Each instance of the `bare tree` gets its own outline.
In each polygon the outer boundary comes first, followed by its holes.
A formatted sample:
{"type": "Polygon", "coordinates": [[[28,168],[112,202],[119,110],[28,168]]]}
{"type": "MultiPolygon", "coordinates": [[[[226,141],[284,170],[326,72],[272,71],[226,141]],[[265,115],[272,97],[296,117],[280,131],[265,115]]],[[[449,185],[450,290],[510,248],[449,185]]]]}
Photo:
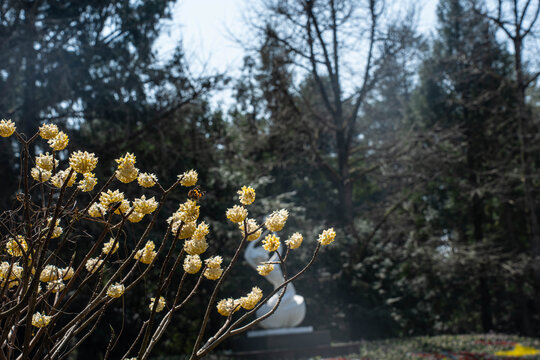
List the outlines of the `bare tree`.
{"type": "Polygon", "coordinates": [[[338,215],[346,229],[356,235],[354,228],[355,207],[353,199],[354,182],[379,168],[381,151],[376,150],[382,144],[372,140],[367,141],[365,135],[371,125],[362,123],[365,107],[371,97],[375,97],[377,83],[388,74],[386,64],[389,59],[403,52],[415,39],[412,21],[399,22],[391,21],[386,15],[385,2],[380,0],[351,1],[347,0],[269,0],[263,2],[265,7],[251,23],[261,33],[267,47],[271,44],[287,54],[286,66],[291,65],[291,78],[296,74],[311,82],[313,96],[306,95],[301,89],[295,89],[295,81],[281,78],[275,80],[276,87],[281,87],[285,103],[279,106],[289,106],[297,120],[302,122],[302,132],[306,137],[306,146],[316,164],[322,169],[339,194],[339,204],[338,215]],[[328,142],[331,136],[332,151],[321,150],[320,142],[328,142]]]}

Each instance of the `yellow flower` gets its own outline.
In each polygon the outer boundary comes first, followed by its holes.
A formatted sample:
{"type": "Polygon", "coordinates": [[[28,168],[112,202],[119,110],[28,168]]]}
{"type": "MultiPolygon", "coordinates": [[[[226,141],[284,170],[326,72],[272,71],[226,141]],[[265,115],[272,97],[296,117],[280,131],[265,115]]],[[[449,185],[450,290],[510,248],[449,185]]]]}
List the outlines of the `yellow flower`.
{"type": "Polygon", "coordinates": [[[238,311],[241,307],[240,300],[236,299],[229,298],[227,299],[223,299],[219,301],[217,305],[217,309],[220,314],[224,316],[229,316],[234,312],[238,311]]]}
{"type": "Polygon", "coordinates": [[[146,215],[151,213],[156,210],[158,204],[153,196],[151,199],[146,199],[145,195],[143,195],[139,198],[134,199],[133,204],[135,211],[146,215]]]}
{"type": "Polygon", "coordinates": [[[240,202],[244,205],[249,205],[253,203],[255,199],[256,195],[255,190],[251,187],[249,187],[243,186],[242,189],[237,192],[239,194],[239,198],[240,202]]]}
{"type": "Polygon", "coordinates": [[[57,267],[53,265],[47,265],[43,270],[40,275],[40,281],[45,282],[49,282],[54,281],[59,279],[62,271],[57,267]]]}
{"type": "Polygon", "coordinates": [[[103,261],[104,260],[100,260],[97,258],[89,258],[85,264],[86,269],[91,273],[93,273],[102,265],[103,261]]]}
{"type": "Polygon", "coordinates": [[[74,169],[74,171],[79,173],[84,174],[91,172],[94,170],[98,162],[98,158],[96,157],[94,153],[88,153],[87,151],[81,152],[83,151],[77,151],[72,153],[69,159],[70,167],[74,169]]]}
{"type": "Polygon", "coordinates": [[[178,176],[180,180],[180,184],[185,187],[190,187],[196,184],[198,179],[198,172],[192,169],[178,176]]]}
{"type": "Polygon", "coordinates": [[[207,250],[208,246],[207,242],[204,239],[199,241],[193,240],[186,241],[184,244],[184,248],[186,252],[190,255],[199,255],[203,253],[207,250]]]}
{"type": "Polygon", "coordinates": [[[223,270],[220,268],[207,268],[204,273],[203,275],[208,279],[211,280],[216,280],[220,278],[222,274],[223,270]]]}
{"type": "Polygon", "coordinates": [[[23,256],[23,252],[25,252],[28,250],[28,246],[26,241],[24,237],[20,235],[17,235],[16,239],[12,238],[6,243],[6,249],[7,251],[10,255],[20,257],[18,256],[23,256]]]}
{"type": "MultiPolygon", "coordinates": [[[[58,238],[63,232],[62,226],[61,228],[59,225],[60,219],[57,219],[53,231],[51,238],[58,238]]],[[[52,217],[49,217],[48,219],[47,230],[48,230],[51,225],[52,217]]]]}
{"type": "Polygon", "coordinates": [[[95,203],[93,203],[88,210],[88,214],[92,217],[98,217],[103,216],[106,212],[106,208],[104,208],[101,204],[95,203]]]}
{"type": "Polygon", "coordinates": [[[263,294],[261,289],[257,287],[253,287],[251,292],[246,295],[248,296],[240,298],[241,305],[244,309],[249,310],[253,309],[256,305],[262,298],[263,294]]]}
{"type": "Polygon", "coordinates": [[[204,240],[206,235],[208,235],[209,231],[209,227],[208,226],[205,222],[201,222],[197,227],[191,236],[193,240],[198,241],[204,240]]]}
{"type": "MultiPolygon", "coordinates": [[[[248,234],[247,239],[248,241],[252,241],[256,240],[261,236],[262,232],[262,228],[259,228],[259,227],[255,219],[249,219],[246,221],[247,225],[247,232],[248,234]]],[[[243,222],[239,224],[239,227],[242,232],[243,236],[245,236],[244,222],[243,224],[243,222]]]]}
{"type": "Polygon", "coordinates": [[[112,238],[106,243],[104,243],[102,250],[103,253],[107,255],[108,253],[113,254],[117,251],[119,247],[119,243],[113,238],[112,238]]]}
{"type": "Polygon", "coordinates": [[[69,140],[68,136],[64,132],[60,131],[56,136],[48,141],[49,146],[54,150],[56,151],[60,151],[66,148],[68,144],[69,140]]]}
{"type": "Polygon", "coordinates": [[[187,200],[185,203],[181,204],[177,212],[179,213],[178,218],[185,223],[196,221],[199,216],[200,206],[198,206],[196,202],[192,200],[187,200]]]}
{"type": "Polygon", "coordinates": [[[174,221],[172,228],[173,234],[176,234],[181,224],[183,224],[180,230],[180,234],[177,235],[179,239],[187,239],[191,237],[194,233],[196,229],[196,223],[195,221],[188,223],[184,223],[181,221],[176,221],[175,223],[174,221]]]}
{"type": "Polygon", "coordinates": [[[67,280],[71,279],[74,275],[74,269],[71,267],[67,267],[63,269],[61,269],[61,277],[63,280],[67,280]]]}
{"type": "Polygon", "coordinates": [[[18,262],[11,264],[5,261],[0,264],[0,279],[8,279],[10,280],[21,279],[22,277],[23,268],[21,266],[20,267],[18,262]]]}
{"type": "Polygon", "coordinates": [[[202,266],[202,262],[199,256],[200,255],[187,255],[184,261],[183,267],[184,271],[190,274],[194,274],[198,272],[202,266]]]}
{"type": "Polygon", "coordinates": [[[499,351],[495,353],[495,355],[500,356],[508,356],[519,357],[523,356],[536,355],[540,354],[540,350],[530,347],[524,346],[518,343],[519,344],[515,344],[514,349],[506,351],[499,351]]]}
{"type": "Polygon", "coordinates": [[[226,214],[227,218],[231,221],[235,223],[242,223],[247,216],[248,214],[248,210],[241,206],[236,205],[231,208],[227,209],[226,214]]]}
{"type": "Polygon", "coordinates": [[[137,179],[138,175],[138,169],[133,167],[134,168],[129,168],[121,169],[117,170],[115,174],[116,178],[123,183],[129,183],[137,179]]]}
{"type": "Polygon", "coordinates": [[[101,205],[104,209],[108,209],[110,205],[114,203],[121,202],[124,200],[124,194],[118,190],[113,191],[109,190],[106,191],[108,192],[101,192],[99,200],[101,205]]]}
{"type": "Polygon", "coordinates": [[[136,156],[130,153],[126,153],[126,155],[115,160],[118,165],[118,169],[115,174],[118,180],[124,183],[128,183],[134,181],[138,176],[138,170],[134,167],[136,160],[136,156]]]}
{"type": "Polygon", "coordinates": [[[43,124],[43,125],[39,127],[39,131],[40,135],[43,139],[48,140],[55,138],[58,135],[59,131],[57,125],[53,124],[43,124]]]}
{"type": "Polygon", "coordinates": [[[12,135],[15,131],[15,124],[10,120],[2,119],[0,122],[0,136],[4,137],[8,137],[12,135]]]}
{"type": "Polygon", "coordinates": [[[36,165],[39,169],[48,171],[52,171],[54,167],[58,167],[59,161],[53,158],[53,155],[49,155],[48,151],[44,154],[41,154],[37,156],[36,157],[36,165]]]}
{"type": "Polygon", "coordinates": [[[128,221],[129,221],[132,223],[137,223],[139,222],[143,219],[145,215],[136,211],[133,211],[128,217],[128,221]]]}
{"type": "Polygon", "coordinates": [[[215,269],[220,268],[221,264],[223,260],[221,256],[214,256],[205,260],[205,263],[208,268],[215,269]]]}
{"type": "Polygon", "coordinates": [[[265,276],[267,275],[274,270],[274,265],[272,264],[262,264],[258,266],[257,265],[257,270],[260,275],[265,276]]]}
{"type": "Polygon", "coordinates": [[[83,192],[87,192],[92,191],[97,183],[97,182],[96,178],[94,174],[90,172],[83,174],[84,178],[83,179],[79,181],[79,183],[78,188],[82,190],[83,192]]]}
{"type": "Polygon", "coordinates": [[[135,164],[136,160],[136,159],[135,155],[128,152],[124,157],[121,157],[115,160],[116,161],[118,165],[118,169],[124,169],[133,168],[135,164]]]}
{"type": "Polygon", "coordinates": [[[147,188],[152,187],[158,182],[157,178],[155,174],[145,173],[140,173],[137,178],[139,186],[147,188]]]}
{"type": "Polygon", "coordinates": [[[76,179],[77,174],[74,171],[69,179],[69,181],[67,178],[70,172],[70,168],[66,168],[68,169],[62,171],[58,171],[55,175],[51,177],[50,181],[52,185],[58,188],[61,188],[67,180],[67,187],[72,187],[76,179]]]}
{"type": "Polygon", "coordinates": [[[47,326],[50,322],[52,317],[51,316],[43,315],[39,312],[36,312],[32,317],[32,324],[34,327],[41,328],[47,326]]]}
{"type": "Polygon", "coordinates": [[[119,283],[115,283],[115,284],[109,286],[109,287],[107,290],[107,295],[112,298],[117,298],[123,295],[125,289],[124,285],[119,283]]]}
{"type": "Polygon", "coordinates": [[[327,245],[333,242],[335,238],[336,234],[333,228],[329,228],[329,229],[323,231],[323,233],[319,235],[319,237],[318,241],[319,241],[321,245],[327,245]]]}
{"type": "Polygon", "coordinates": [[[144,248],[140,250],[138,250],[134,257],[137,260],[145,264],[149,264],[152,263],[157,254],[154,250],[155,248],[155,244],[151,241],[147,241],[144,248]]]}
{"type": "Polygon", "coordinates": [[[49,290],[53,293],[57,293],[62,291],[65,287],[65,285],[63,281],[61,280],[55,280],[48,282],[47,287],[48,292],[49,290]]]}
{"type": "Polygon", "coordinates": [[[31,175],[33,179],[39,182],[45,182],[49,180],[52,174],[51,171],[43,170],[39,168],[35,167],[31,169],[31,175]]]}
{"type": "MultiPolygon", "coordinates": [[[[165,298],[162,296],[160,296],[158,303],[156,307],[156,312],[161,312],[164,308],[166,304],[165,298]]],[[[151,301],[149,307],[149,308],[151,312],[154,306],[155,298],[151,298],[151,301]]]]}
{"type": "Polygon", "coordinates": [[[288,211],[284,209],[282,209],[274,212],[266,218],[265,225],[267,229],[273,232],[282,230],[283,227],[288,218],[288,211]]]}
{"type": "Polygon", "coordinates": [[[285,242],[290,248],[291,249],[297,249],[301,245],[303,241],[303,237],[300,233],[296,232],[290,236],[288,240],[285,241],[285,242]]]}
{"type": "Polygon", "coordinates": [[[263,247],[266,251],[271,252],[278,250],[278,249],[280,245],[280,238],[273,234],[268,234],[263,241],[263,247]]]}

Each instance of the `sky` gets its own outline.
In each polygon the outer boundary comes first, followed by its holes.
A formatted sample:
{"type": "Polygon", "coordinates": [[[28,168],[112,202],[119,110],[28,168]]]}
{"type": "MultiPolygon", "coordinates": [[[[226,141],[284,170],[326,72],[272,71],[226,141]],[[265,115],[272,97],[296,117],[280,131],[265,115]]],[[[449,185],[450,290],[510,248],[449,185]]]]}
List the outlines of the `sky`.
{"type": "MultiPolygon", "coordinates": [[[[243,17],[251,0],[178,0],[172,9],[173,17],[164,23],[164,30],[157,42],[158,58],[164,61],[171,55],[176,44],[182,40],[190,68],[195,75],[203,73],[210,74],[217,72],[225,72],[230,76],[238,75],[241,67],[244,54],[242,47],[234,41],[234,37],[240,38],[249,31],[243,17]]],[[[394,0],[393,6],[406,5],[413,1],[419,5],[420,16],[419,14],[418,28],[422,33],[427,34],[434,29],[436,21],[435,11],[437,0],[426,0],[420,1],[410,0],[394,0]]],[[[231,94],[226,91],[217,95],[217,101],[229,102],[231,94]]]]}

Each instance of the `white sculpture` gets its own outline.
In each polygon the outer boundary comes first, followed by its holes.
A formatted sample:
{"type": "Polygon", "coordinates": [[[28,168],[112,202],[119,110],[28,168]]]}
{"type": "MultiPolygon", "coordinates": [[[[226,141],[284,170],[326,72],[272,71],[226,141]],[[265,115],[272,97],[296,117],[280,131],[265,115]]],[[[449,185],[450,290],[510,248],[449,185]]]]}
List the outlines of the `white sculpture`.
{"type": "MultiPolygon", "coordinates": [[[[270,329],[287,328],[294,327],[300,324],[305,317],[306,309],[304,298],[296,293],[293,284],[289,282],[285,293],[276,311],[269,317],[259,323],[263,328],[270,329]]],[[[244,256],[249,265],[255,269],[264,262],[269,261],[278,261],[278,257],[276,253],[268,260],[268,252],[260,246],[255,246],[260,240],[256,240],[248,243],[244,256]]],[[[276,264],[274,270],[264,277],[273,285],[275,289],[281,285],[284,281],[283,275],[279,266],[276,264]]],[[[269,312],[277,302],[280,291],[270,298],[268,302],[262,305],[256,312],[257,318],[269,312]]]]}

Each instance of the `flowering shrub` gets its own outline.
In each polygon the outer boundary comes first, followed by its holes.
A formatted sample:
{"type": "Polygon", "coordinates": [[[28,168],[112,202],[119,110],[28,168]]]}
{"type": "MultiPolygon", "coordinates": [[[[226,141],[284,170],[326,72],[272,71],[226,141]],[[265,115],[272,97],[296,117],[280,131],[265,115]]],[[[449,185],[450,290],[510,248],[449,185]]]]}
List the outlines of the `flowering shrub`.
{"type": "MultiPolygon", "coordinates": [[[[15,123],[3,119],[0,123],[0,137],[15,136],[21,147],[21,190],[14,208],[0,214],[2,229],[0,263],[0,359],[63,359],[95,331],[107,308],[117,306],[122,298],[153,273],[159,273],[159,277],[152,280],[156,288],[147,298],[149,312],[145,312],[146,320],[121,359],[147,359],[176,313],[195,295],[202,281],[215,282],[193,350],[192,359],[202,358],[228,337],[245,331],[272,314],[279,304],[279,300],[271,312],[255,319],[251,317],[272,295],[278,294],[280,301],[289,283],[305,272],[315,259],[321,246],[331,243],[335,237],[333,229],[326,230],[320,237],[311,259],[301,271],[285,279],[282,285],[266,296],[256,286],[238,298],[218,299],[219,288],[247,241],[258,240],[264,227],[273,232],[283,229],[289,214],[283,209],[272,213],[260,227],[249,215],[247,207],[254,203],[256,196],[254,188],[244,186],[238,192],[240,205],[233,205],[224,215],[239,228],[239,244],[230,262],[226,264],[219,255],[202,258],[211,245],[207,239],[210,230],[207,224],[198,221],[200,211],[199,198],[204,194],[197,185],[198,175],[195,170],[185,171],[170,187],[164,187],[154,174],[144,173],[137,168],[135,155],[128,153],[116,160],[116,169],[97,191],[98,180],[93,172],[98,165],[98,156],[84,151],[74,151],[69,154],[62,153],[69,143],[69,137],[52,124],[42,125],[37,133],[28,139],[16,131],[15,123]],[[148,239],[156,223],[166,220],[158,216],[169,195],[180,190],[180,186],[187,187],[187,198],[166,221],[167,229],[157,242],[148,239]],[[215,311],[225,317],[223,326],[209,338],[205,333],[210,315],[215,311]],[[79,244],[80,230],[86,223],[97,225],[100,230],[89,243],[79,244]],[[123,239],[124,229],[129,222],[140,231],[133,248],[129,248],[123,239]],[[41,139],[46,140],[50,150],[32,158],[28,149],[41,139]],[[133,186],[141,195],[129,200],[119,187],[133,186]],[[183,288],[187,276],[196,276],[195,286],[186,292],[183,288]],[[147,197],[144,190],[155,187],[160,197],[147,197]],[[181,273],[181,281],[173,282],[173,275],[181,273]],[[89,296],[81,289],[93,289],[89,296]],[[159,272],[149,272],[154,266],[159,272]]],[[[277,252],[279,261],[260,263],[259,273],[266,276],[277,266],[284,266],[289,250],[301,246],[302,234],[296,233],[285,244],[285,256],[277,252]]],[[[280,237],[270,233],[263,242],[267,252],[276,252],[281,245],[280,237]]],[[[112,340],[106,347],[106,359],[116,343],[112,340]]]]}

